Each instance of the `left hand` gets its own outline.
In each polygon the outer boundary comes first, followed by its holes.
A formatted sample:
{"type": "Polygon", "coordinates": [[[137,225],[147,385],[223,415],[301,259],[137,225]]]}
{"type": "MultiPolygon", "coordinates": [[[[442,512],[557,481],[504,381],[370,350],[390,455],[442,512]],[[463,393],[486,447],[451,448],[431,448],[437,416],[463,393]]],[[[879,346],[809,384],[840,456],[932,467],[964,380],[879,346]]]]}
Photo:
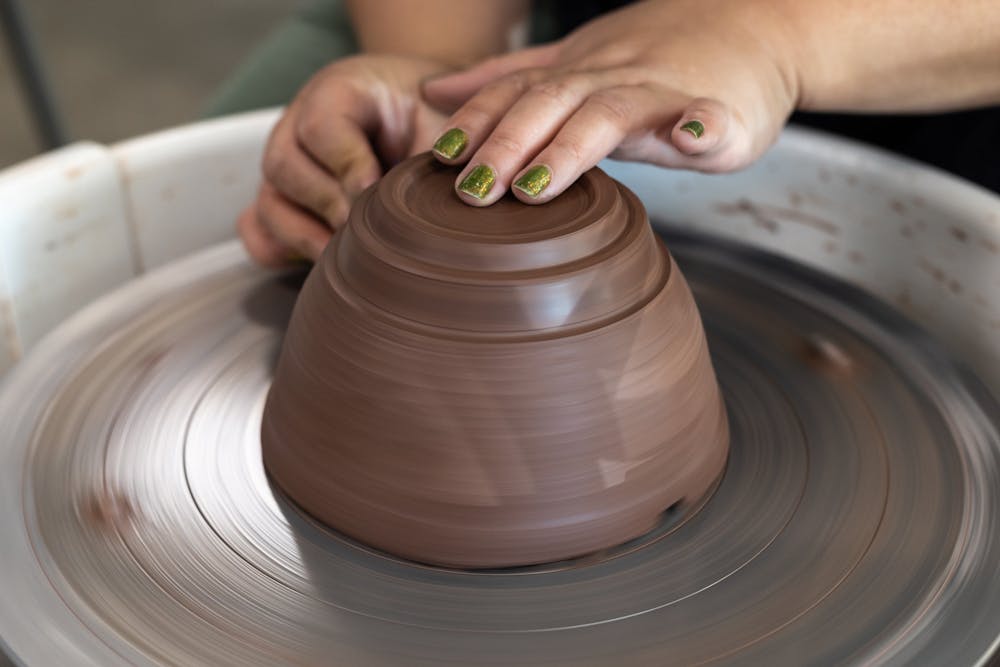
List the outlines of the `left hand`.
{"type": "Polygon", "coordinates": [[[440,161],[450,164],[468,163],[455,182],[459,196],[470,205],[486,206],[498,200],[514,183],[513,194],[526,203],[542,203],[556,197],[588,169],[607,156],[705,172],[731,171],[748,165],[774,141],[797,102],[798,80],[790,64],[795,62],[795,32],[767,0],[648,0],[594,20],[557,42],[491,59],[462,72],[441,77],[423,84],[424,99],[439,108],[457,109],[443,128],[463,130],[468,138],[463,152],[453,157],[434,151],[440,161]]]}

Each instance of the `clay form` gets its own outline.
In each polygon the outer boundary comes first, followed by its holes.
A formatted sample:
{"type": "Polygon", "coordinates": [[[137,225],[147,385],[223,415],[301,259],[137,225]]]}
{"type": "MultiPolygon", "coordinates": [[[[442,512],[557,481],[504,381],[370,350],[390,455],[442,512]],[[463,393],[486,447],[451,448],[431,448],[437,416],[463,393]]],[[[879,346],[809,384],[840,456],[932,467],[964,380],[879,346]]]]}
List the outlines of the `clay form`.
{"type": "Polygon", "coordinates": [[[264,463],[273,480],[308,514],[361,542],[405,558],[438,565],[475,568],[514,566],[567,559],[616,545],[648,531],[669,506],[696,506],[722,472],[728,451],[727,421],[696,307],[685,280],[650,227],[644,209],[634,194],[595,168],[551,203],[530,207],[508,197],[488,208],[466,207],[451,191],[456,172],[423,155],[404,161],[358,199],[346,227],[334,239],[308,277],[295,308],[265,410],[262,432],[264,463]]]}

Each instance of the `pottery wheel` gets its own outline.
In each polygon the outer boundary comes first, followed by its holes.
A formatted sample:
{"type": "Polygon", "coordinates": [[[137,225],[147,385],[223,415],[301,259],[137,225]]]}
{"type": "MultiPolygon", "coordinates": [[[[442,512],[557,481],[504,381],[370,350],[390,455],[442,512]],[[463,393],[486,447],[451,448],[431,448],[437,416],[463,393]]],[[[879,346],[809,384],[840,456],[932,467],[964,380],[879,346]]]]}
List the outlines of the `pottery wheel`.
{"type": "Polygon", "coordinates": [[[1000,529],[1000,410],[972,376],[955,367],[930,340],[886,307],[846,286],[771,256],[692,238],[667,238],[698,300],[731,421],[732,442],[727,471],[705,507],[681,523],[667,514],[655,532],[616,549],[574,561],[520,569],[470,572],[416,565],[367,549],[313,523],[271,487],[261,465],[259,431],[262,406],[296,288],[296,277],[270,275],[250,267],[237,245],[222,246],[161,270],[98,302],[64,325],[7,377],[0,398],[4,446],[0,452],[0,632],[9,651],[24,664],[92,664],[588,665],[905,663],[961,665],[985,661],[1000,634],[1000,529]]]}

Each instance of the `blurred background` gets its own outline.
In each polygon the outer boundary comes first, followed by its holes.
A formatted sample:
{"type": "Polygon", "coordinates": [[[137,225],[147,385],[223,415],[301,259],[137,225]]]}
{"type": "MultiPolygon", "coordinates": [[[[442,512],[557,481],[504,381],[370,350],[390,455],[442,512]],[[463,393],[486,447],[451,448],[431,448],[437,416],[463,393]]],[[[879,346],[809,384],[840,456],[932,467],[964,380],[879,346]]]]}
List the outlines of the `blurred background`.
{"type": "MultiPolygon", "coordinates": [[[[293,0],[76,0],[20,0],[19,6],[35,41],[62,121],[70,140],[87,139],[110,142],[193,120],[201,115],[213,92],[259,42],[297,7],[293,0]]],[[[0,168],[25,159],[41,151],[20,84],[14,72],[9,41],[0,34],[0,168]]]]}

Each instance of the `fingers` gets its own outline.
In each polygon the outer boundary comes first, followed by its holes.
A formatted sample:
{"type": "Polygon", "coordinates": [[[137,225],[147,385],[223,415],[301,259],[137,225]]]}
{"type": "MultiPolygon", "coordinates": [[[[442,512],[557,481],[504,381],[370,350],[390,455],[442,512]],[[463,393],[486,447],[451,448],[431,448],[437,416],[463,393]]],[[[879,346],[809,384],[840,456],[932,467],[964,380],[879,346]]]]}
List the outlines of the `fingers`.
{"type": "Polygon", "coordinates": [[[703,171],[729,171],[747,164],[750,158],[745,132],[722,102],[701,98],[693,100],[672,90],[649,88],[645,86],[620,86],[600,90],[590,95],[580,108],[565,122],[551,141],[512,178],[512,193],[526,203],[544,203],[559,195],[582,174],[607,156],[654,163],[662,166],[703,171]],[[656,130],[665,124],[670,130],[665,134],[656,130]]]}
{"type": "Polygon", "coordinates": [[[368,137],[363,123],[349,116],[320,114],[305,112],[298,119],[295,130],[298,145],[317,163],[323,167],[339,184],[349,204],[365,189],[378,180],[382,174],[381,166],[368,137]]]}
{"type": "Polygon", "coordinates": [[[267,232],[259,222],[255,208],[251,206],[242,212],[237,221],[237,230],[245,248],[250,256],[259,264],[270,267],[278,267],[288,264],[290,251],[267,232]]]}
{"type": "Polygon", "coordinates": [[[513,175],[513,194],[526,203],[544,203],[561,193],[581,175],[618,147],[627,136],[640,128],[654,125],[670,110],[664,108],[667,101],[642,86],[621,86],[601,90],[588,97],[582,105],[562,126],[548,145],[532,159],[526,168],[513,175]]]}
{"type": "Polygon", "coordinates": [[[692,98],[673,89],[647,85],[636,71],[622,69],[576,72],[537,68],[508,74],[486,85],[453,114],[446,131],[433,146],[436,158],[447,164],[467,163],[454,184],[459,197],[472,206],[487,206],[500,199],[513,185],[514,195],[529,203],[543,203],[564,191],[578,176],[608,155],[674,167],[710,171],[734,170],[750,160],[746,135],[723,102],[706,98],[692,98]]]}
{"type": "Polygon", "coordinates": [[[699,156],[707,154],[718,147],[720,143],[726,139],[729,132],[730,114],[724,105],[719,101],[705,98],[697,98],[687,105],[680,118],[674,125],[670,134],[671,141],[680,153],[689,156],[699,156]]]}
{"type": "Polygon", "coordinates": [[[261,185],[254,212],[259,226],[275,241],[285,249],[285,258],[292,257],[291,253],[313,261],[317,260],[332,236],[332,230],[313,216],[309,214],[286,198],[271,185],[266,182],[261,185]]]}
{"type": "Polygon", "coordinates": [[[435,142],[432,152],[438,160],[447,164],[456,164],[466,161],[468,157],[487,138],[507,112],[525,93],[534,82],[543,80],[551,74],[547,71],[538,69],[522,71],[502,78],[487,85],[464,104],[447,122],[448,130],[435,142]]]}
{"type": "Polygon", "coordinates": [[[606,84],[607,75],[603,73],[567,74],[555,76],[547,74],[542,80],[531,84],[520,98],[507,108],[496,105],[497,113],[492,116],[466,117],[466,109],[473,105],[472,101],[455,115],[456,125],[467,123],[473,126],[470,142],[471,157],[467,166],[456,179],[456,187],[460,197],[469,204],[483,206],[493,203],[507,191],[514,175],[555,137],[567,120],[575,114],[596,89],[606,84]],[[485,140],[479,141],[489,126],[493,126],[485,140]],[[476,180],[484,175],[488,181],[476,180]]]}
{"type": "Polygon", "coordinates": [[[350,200],[338,181],[301,148],[296,139],[293,125],[286,116],[276,125],[263,159],[263,174],[269,183],[291,201],[312,212],[335,228],[345,221],[350,207],[350,200]]]}
{"type": "Polygon", "coordinates": [[[624,159],[636,159],[672,168],[687,169],[710,173],[723,173],[740,169],[748,165],[763,148],[755,149],[751,132],[736,111],[720,101],[706,98],[697,98],[687,103],[681,110],[677,119],[664,126],[662,132],[656,132],[635,146],[623,146],[614,152],[613,157],[624,159]]]}
{"type": "Polygon", "coordinates": [[[521,50],[512,53],[488,59],[466,70],[425,81],[422,86],[422,94],[426,102],[442,112],[452,112],[467,101],[484,86],[502,77],[524,69],[547,67],[554,61],[557,54],[558,42],[521,50]]]}
{"type": "MultiPolygon", "coordinates": [[[[239,217],[237,227],[251,257],[260,263],[271,266],[286,264],[297,259],[316,260],[329,240],[332,228],[345,224],[353,199],[381,176],[381,168],[367,137],[363,120],[370,111],[362,101],[352,105],[345,100],[345,114],[325,116],[323,104],[295,105],[289,108],[276,126],[268,142],[263,161],[264,182],[261,187],[254,207],[239,217]]],[[[352,95],[338,86],[345,97],[352,95]]]]}

